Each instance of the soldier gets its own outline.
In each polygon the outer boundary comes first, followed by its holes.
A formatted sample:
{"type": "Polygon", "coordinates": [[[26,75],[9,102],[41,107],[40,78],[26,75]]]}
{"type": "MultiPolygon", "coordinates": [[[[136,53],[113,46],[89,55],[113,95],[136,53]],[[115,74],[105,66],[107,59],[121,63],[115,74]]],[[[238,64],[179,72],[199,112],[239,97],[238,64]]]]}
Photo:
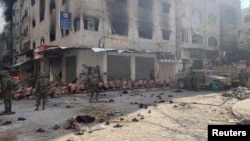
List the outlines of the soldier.
{"type": "Polygon", "coordinates": [[[90,77],[90,91],[91,95],[89,101],[89,102],[93,102],[93,98],[95,92],[96,95],[95,102],[98,102],[99,88],[99,77],[100,79],[98,72],[98,68],[94,68],[94,69],[90,77]]]}
{"type": "Polygon", "coordinates": [[[36,90],[36,107],[35,109],[36,111],[39,110],[39,106],[40,106],[42,100],[42,109],[45,110],[45,107],[47,98],[47,94],[49,89],[50,83],[48,77],[46,73],[41,72],[38,77],[38,79],[37,79],[35,88],[36,90]]]}
{"type": "MultiPolygon", "coordinates": [[[[8,71],[2,71],[0,72],[1,86],[1,92],[4,99],[5,110],[1,113],[0,114],[1,115],[7,115],[14,114],[16,113],[11,111],[12,107],[12,92],[15,88],[16,91],[18,89],[18,86],[14,86],[17,87],[17,88],[12,87],[12,84],[10,84],[10,79],[13,79],[10,76],[8,71]]],[[[11,80],[11,82],[14,81],[16,80],[11,80]]],[[[17,84],[18,83],[14,84],[17,85],[17,84]]]]}
{"type": "Polygon", "coordinates": [[[190,75],[187,75],[185,78],[185,84],[188,91],[192,90],[191,80],[190,75]]]}

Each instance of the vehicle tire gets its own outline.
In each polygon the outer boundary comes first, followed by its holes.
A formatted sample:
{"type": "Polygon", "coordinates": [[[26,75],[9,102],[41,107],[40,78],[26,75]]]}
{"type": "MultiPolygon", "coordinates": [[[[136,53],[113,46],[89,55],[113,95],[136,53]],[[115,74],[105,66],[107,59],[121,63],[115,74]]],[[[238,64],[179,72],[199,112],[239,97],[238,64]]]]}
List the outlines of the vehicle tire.
{"type": "Polygon", "coordinates": [[[183,79],[179,79],[177,82],[178,88],[183,89],[185,88],[185,80],[183,79]]]}

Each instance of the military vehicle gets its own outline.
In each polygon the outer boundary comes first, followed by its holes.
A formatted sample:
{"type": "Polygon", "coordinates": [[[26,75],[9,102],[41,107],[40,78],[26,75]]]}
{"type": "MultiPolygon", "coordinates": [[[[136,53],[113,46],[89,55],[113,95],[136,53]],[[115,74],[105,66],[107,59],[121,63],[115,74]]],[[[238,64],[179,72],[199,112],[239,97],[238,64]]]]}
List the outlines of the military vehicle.
{"type": "Polygon", "coordinates": [[[205,70],[192,70],[184,72],[180,72],[176,74],[175,78],[177,82],[178,87],[181,89],[182,89],[186,88],[186,79],[187,77],[191,78],[195,78],[199,80],[200,87],[203,88],[211,88],[212,81],[214,81],[219,87],[223,89],[231,87],[232,83],[230,78],[217,75],[215,70],[207,70],[203,69],[205,70]]]}

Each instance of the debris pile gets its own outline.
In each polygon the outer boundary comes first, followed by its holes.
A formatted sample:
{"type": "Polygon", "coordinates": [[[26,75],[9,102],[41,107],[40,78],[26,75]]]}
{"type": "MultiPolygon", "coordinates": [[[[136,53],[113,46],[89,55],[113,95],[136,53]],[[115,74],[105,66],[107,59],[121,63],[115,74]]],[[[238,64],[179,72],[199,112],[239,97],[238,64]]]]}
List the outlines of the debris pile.
{"type": "Polygon", "coordinates": [[[250,92],[247,87],[246,87],[238,86],[240,87],[230,89],[228,92],[222,94],[222,96],[227,97],[231,97],[235,98],[239,100],[242,100],[250,98],[250,92]]]}

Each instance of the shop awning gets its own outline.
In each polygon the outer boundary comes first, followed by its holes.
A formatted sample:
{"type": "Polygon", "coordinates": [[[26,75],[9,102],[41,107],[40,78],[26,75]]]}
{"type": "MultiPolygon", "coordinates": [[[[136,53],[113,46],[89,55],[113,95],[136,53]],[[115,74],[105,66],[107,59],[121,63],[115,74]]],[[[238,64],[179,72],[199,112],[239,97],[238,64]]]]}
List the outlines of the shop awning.
{"type": "Polygon", "coordinates": [[[116,49],[106,48],[92,48],[91,47],[92,51],[97,52],[99,52],[112,51],[116,49]]]}
{"type": "Polygon", "coordinates": [[[17,67],[25,63],[26,62],[20,62],[22,63],[17,63],[11,66],[13,67],[17,67]]]}

